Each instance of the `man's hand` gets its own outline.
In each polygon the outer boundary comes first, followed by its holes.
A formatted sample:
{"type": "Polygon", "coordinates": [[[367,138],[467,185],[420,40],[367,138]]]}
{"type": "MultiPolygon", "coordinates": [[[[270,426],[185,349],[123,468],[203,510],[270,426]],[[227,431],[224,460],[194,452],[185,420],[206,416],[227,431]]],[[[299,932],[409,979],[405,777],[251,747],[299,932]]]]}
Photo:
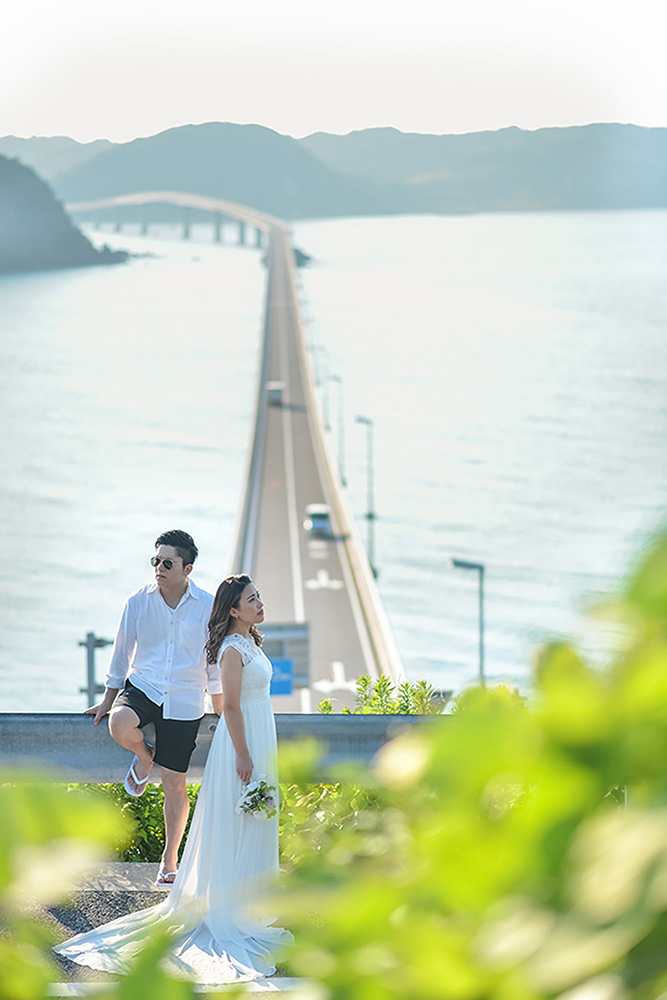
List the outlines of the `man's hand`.
{"type": "Polygon", "coordinates": [[[111,689],[107,688],[103,699],[97,704],[85,710],[84,714],[94,715],[94,725],[98,725],[101,720],[108,714],[118,693],[118,689],[111,689]]]}

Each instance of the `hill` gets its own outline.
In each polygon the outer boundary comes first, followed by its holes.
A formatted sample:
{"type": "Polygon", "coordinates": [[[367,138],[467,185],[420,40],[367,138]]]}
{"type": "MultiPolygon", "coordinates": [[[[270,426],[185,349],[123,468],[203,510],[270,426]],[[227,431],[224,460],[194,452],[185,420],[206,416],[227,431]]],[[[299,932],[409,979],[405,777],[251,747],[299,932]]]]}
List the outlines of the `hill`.
{"type": "Polygon", "coordinates": [[[300,218],[387,213],[394,211],[395,196],[386,195],[380,187],[364,179],[351,178],[332,170],[293,139],[258,125],[239,125],[227,123],[210,123],[181,127],[119,145],[56,177],[53,184],[64,201],[77,201],[147,190],[177,190],[218,197],[253,207],[282,218],[300,218]]]}
{"type": "Polygon", "coordinates": [[[0,156],[0,274],[115,263],[127,260],[127,253],[107,250],[98,251],[73,224],[47,184],[28,167],[15,160],[0,156]]]}
{"type": "Polygon", "coordinates": [[[80,143],[68,137],[33,137],[26,139],[13,136],[0,137],[0,154],[10,158],[18,158],[24,164],[33,168],[44,180],[51,181],[54,177],[79,165],[95,156],[112,148],[113,144],[107,140],[98,140],[88,143],[80,143]]]}
{"type": "Polygon", "coordinates": [[[9,140],[15,156],[38,165],[64,200],[81,200],[145,190],[172,189],[211,195],[242,203],[287,219],[405,213],[457,213],[483,211],[614,209],[667,207],[667,129],[618,124],[604,124],[526,131],[516,128],[456,135],[429,135],[400,132],[394,128],[369,129],[342,135],[315,133],[298,141],[258,125],[211,123],[174,129],[117,146],[103,141],[82,145],[66,138],[0,139],[0,153],[9,140]]]}
{"type": "Polygon", "coordinates": [[[332,169],[410,191],[416,200],[435,212],[499,211],[561,209],[607,209],[667,207],[667,129],[617,124],[594,124],[585,126],[524,131],[514,127],[495,131],[442,136],[404,133],[392,128],[368,129],[341,136],[318,132],[299,141],[302,145],[332,169]]]}

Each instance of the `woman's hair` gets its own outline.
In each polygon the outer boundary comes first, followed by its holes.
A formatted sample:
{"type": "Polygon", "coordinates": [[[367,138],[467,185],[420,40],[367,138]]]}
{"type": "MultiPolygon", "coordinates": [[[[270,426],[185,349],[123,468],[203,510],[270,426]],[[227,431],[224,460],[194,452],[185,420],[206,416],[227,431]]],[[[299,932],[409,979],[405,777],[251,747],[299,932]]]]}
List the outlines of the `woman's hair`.
{"type": "MultiPolygon", "coordinates": [[[[211,614],[208,625],[208,639],[205,646],[208,663],[212,664],[216,663],[223,640],[230,630],[234,620],[230,610],[237,607],[242,594],[245,589],[253,580],[246,574],[228,576],[220,585],[216,593],[211,614]]],[[[253,623],[250,628],[250,634],[259,647],[262,643],[262,637],[253,623]]]]}

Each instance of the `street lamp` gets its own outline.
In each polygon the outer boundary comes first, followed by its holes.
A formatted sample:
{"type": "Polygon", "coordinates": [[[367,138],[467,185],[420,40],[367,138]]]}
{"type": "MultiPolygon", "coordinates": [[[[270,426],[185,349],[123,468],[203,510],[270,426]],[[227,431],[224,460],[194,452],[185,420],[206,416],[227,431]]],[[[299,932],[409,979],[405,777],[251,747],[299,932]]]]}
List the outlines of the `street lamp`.
{"type": "Polygon", "coordinates": [[[322,405],[325,430],[330,431],[329,406],[329,386],[328,363],[328,352],[326,347],[321,344],[313,344],[313,351],[315,354],[315,375],[316,385],[322,388],[322,405]],[[323,360],[321,373],[317,357],[321,353],[323,360]]]}
{"type": "Polygon", "coordinates": [[[452,563],[455,568],[478,571],[479,575],[479,677],[481,686],[485,686],[484,661],[484,582],[485,568],[483,564],[462,559],[453,558],[452,563]]]}
{"type": "Polygon", "coordinates": [[[374,577],[377,578],[377,570],[375,566],[374,535],[374,523],[377,517],[374,508],[373,431],[375,422],[369,417],[358,415],[354,419],[359,423],[365,425],[367,429],[367,510],[365,515],[367,522],[367,550],[370,567],[374,577]]]}
{"type": "Polygon", "coordinates": [[[330,380],[338,385],[338,459],[339,473],[342,485],[346,486],[345,472],[344,417],[344,393],[343,378],[336,374],[330,374],[330,380]]]}

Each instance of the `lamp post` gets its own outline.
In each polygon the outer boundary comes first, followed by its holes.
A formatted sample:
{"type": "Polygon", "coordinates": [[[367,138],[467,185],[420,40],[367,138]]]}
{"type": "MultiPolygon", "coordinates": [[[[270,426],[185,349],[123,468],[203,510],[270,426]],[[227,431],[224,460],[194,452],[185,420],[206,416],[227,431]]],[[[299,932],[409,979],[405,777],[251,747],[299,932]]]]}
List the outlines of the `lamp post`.
{"type": "Polygon", "coordinates": [[[477,571],[479,575],[479,678],[481,686],[485,686],[484,661],[484,582],[485,568],[483,564],[467,560],[454,558],[452,563],[455,568],[477,571]]]}
{"type": "Polygon", "coordinates": [[[374,474],[373,451],[373,437],[374,421],[368,417],[357,415],[355,421],[366,426],[367,435],[367,510],[365,515],[367,522],[367,550],[370,567],[374,577],[377,578],[377,570],[375,565],[374,536],[374,523],[376,519],[376,514],[374,508],[374,474]]]}
{"type": "Polygon", "coordinates": [[[338,459],[339,473],[342,485],[346,486],[345,471],[344,416],[344,394],[343,377],[332,373],[330,376],[330,380],[338,385],[338,459]]]}
{"type": "Polygon", "coordinates": [[[313,350],[315,353],[315,380],[317,386],[322,388],[322,406],[325,429],[330,431],[329,406],[329,386],[328,363],[328,355],[327,348],[321,344],[313,344],[313,350]],[[317,360],[318,354],[321,354],[323,359],[321,372],[319,363],[317,360]]]}

